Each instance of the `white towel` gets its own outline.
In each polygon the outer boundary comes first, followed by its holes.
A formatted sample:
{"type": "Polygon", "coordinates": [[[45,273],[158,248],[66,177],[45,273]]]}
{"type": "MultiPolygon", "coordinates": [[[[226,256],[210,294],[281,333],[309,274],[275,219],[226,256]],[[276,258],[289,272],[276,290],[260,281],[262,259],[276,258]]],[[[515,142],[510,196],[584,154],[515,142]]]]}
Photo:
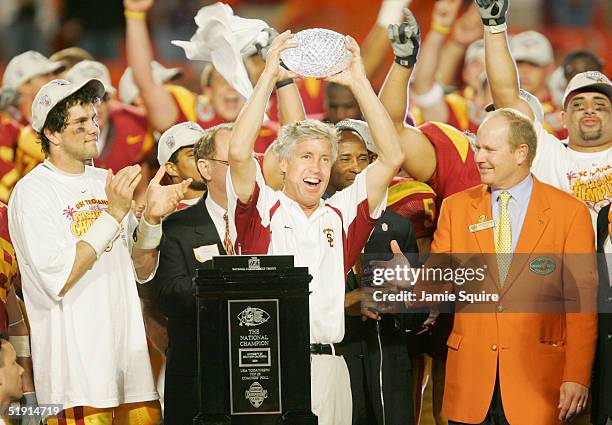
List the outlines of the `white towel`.
{"type": "Polygon", "coordinates": [[[254,91],[242,59],[242,55],[253,55],[256,51],[255,42],[266,42],[268,34],[261,30],[269,27],[266,22],[256,19],[246,19],[234,15],[232,8],[228,5],[220,2],[201,8],[195,18],[198,29],[189,41],[172,41],[173,44],[184,49],[188,60],[200,60],[212,62],[215,68],[227,81],[246,101],[254,91]]]}

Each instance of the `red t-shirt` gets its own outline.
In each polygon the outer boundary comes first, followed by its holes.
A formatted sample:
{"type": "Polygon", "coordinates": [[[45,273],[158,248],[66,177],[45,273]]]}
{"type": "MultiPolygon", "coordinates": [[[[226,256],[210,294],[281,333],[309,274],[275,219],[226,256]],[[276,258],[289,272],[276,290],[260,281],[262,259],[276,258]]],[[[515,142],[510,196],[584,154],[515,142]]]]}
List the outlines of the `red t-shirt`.
{"type": "Polygon", "coordinates": [[[22,127],[19,123],[7,115],[0,113],[0,201],[4,202],[8,202],[10,192],[20,176],[15,169],[15,152],[20,132],[22,127]]]}
{"type": "Polygon", "coordinates": [[[109,121],[110,126],[106,141],[97,159],[93,160],[97,168],[109,168],[115,171],[115,172],[127,166],[137,164],[147,160],[155,148],[155,144],[153,136],[148,126],[147,117],[139,110],[131,106],[113,102],[111,106],[109,121]]]}
{"type": "Polygon", "coordinates": [[[443,199],[451,195],[482,183],[476,164],[470,140],[462,133],[451,125],[435,122],[422,124],[418,127],[434,146],[436,157],[436,168],[428,183],[436,194],[436,210],[439,211],[443,199]]]}
{"type": "Polygon", "coordinates": [[[16,278],[18,278],[18,268],[14,249],[12,245],[8,229],[8,207],[4,204],[0,202],[0,246],[2,256],[0,260],[0,332],[4,333],[8,331],[8,315],[6,309],[7,294],[16,278]]]}
{"type": "Polygon", "coordinates": [[[395,178],[389,187],[388,194],[387,208],[408,219],[412,225],[416,239],[433,236],[434,228],[434,224],[436,220],[436,206],[435,201],[436,195],[432,188],[426,184],[409,178],[395,178]]]}

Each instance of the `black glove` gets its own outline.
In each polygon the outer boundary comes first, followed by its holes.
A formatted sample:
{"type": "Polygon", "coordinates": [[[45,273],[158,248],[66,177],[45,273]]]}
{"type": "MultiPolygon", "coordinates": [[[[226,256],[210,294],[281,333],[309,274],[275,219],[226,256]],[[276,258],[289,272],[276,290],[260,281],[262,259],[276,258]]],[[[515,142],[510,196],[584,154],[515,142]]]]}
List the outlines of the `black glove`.
{"type": "Polygon", "coordinates": [[[412,67],[416,62],[420,44],[420,30],[417,22],[412,12],[408,9],[404,9],[404,13],[406,17],[406,22],[399,24],[392,24],[388,26],[387,35],[391,42],[395,57],[395,62],[406,67],[412,67]]]}
{"type": "Polygon", "coordinates": [[[497,32],[501,32],[506,30],[506,16],[510,0],[475,0],[481,18],[485,27],[496,27],[497,32]]]}

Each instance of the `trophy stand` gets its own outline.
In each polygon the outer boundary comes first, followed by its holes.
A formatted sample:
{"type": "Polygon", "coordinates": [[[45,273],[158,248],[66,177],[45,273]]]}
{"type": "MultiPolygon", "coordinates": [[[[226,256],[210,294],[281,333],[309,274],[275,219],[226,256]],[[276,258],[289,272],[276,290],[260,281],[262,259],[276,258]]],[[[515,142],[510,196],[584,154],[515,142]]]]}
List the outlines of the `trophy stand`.
{"type": "Polygon", "coordinates": [[[293,267],[293,256],[220,256],[205,264],[208,268],[198,269],[194,278],[198,313],[198,357],[199,413],[193,420],[193,425],[266,425],[270,424],[303,425],[315,425],[319,422],[311,410],[309,332],[309,283],[312,278],[305,267],[293,267]]]}

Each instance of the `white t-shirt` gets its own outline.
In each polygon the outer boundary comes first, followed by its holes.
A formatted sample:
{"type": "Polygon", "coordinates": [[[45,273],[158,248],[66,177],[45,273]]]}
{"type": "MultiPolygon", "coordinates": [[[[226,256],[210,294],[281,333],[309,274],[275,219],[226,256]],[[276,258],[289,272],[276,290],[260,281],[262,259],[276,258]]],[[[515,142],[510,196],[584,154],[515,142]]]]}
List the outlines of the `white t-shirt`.
{"type": "Polygon", "coordinates": [[[64,410],[73,406],[112,407],[125,403],[158,399],[153,381],[142,316],[128,244],[135,220],[131,214],[122,221],[120,234],[94,264],[61,299],[58,295],[70,274],[76,254],[76,244],[108,204],[105,192],[105,182],[107,171],[87,166],[83,174],[73,175],[61,172],[47,162],[35,168],[17,183],[9,203],[9,228],[19,264],[27,313],[31,327],[31,344],[35,383],[38,402],[42,404],[60,404],[64,410]]]}
{"type": "Polygon", "coordinates": [[[569,193],[586,203],[590,210],[594,229],[596,229],[597,215],[600,209],[612,201],[612,147],[602,152],[589,153],[579,152],[565,146],[553,135],[544,130],[540,123],[535,122],[535,127],[538,141],[536,155],[531,170],[538,179],[559,189],[569,193]]]}
{"type": "Polygon", "coordinates": [[[293,255],[295,267],[307,267],[313,278],[309,285],[310,339],[310,343],[338,343],[344,338],[344,302],[346,274],[356,261],[386,205],[386,195],[372,216],[370,216],[366,188],[367,169],[358,175],[352,185],[334,195],[325,201],[321,200],[318,209],[308,218],[299,205],[281,192],[267,186],[257,163],[256,187],[248,204],[239,203],[231,179],[231,173],[227,172],[228,214],[234,218],[231,231],[237,250],[241,248],[243,254],[293,255]]]}

